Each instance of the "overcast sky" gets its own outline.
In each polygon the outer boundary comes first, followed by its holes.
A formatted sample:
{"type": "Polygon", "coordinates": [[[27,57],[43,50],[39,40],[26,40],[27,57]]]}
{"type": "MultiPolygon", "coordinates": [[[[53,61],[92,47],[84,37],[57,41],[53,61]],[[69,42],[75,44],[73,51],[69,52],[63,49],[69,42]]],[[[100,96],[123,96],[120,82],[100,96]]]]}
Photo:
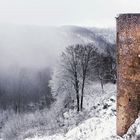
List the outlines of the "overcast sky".
{"type": "Polygon", "coordinates": [[[0,23],[10,23],[32,25],[53,25],[57,26],[64,25],[71,25],[90,26],[95,26],[104,27],[115,26],[115,17],[120,13],[131,13],[140,12],[140,0],[0,0],[0,23]]]}

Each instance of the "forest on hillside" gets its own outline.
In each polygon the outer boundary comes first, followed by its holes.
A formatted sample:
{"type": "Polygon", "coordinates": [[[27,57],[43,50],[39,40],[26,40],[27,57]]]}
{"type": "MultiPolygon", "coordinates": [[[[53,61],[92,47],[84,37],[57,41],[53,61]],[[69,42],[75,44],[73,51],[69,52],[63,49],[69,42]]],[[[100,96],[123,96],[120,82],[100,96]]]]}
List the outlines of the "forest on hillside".
{"type": "MultiPolygon", "coordinates": [[[[0,122],[0,131],[1,137],[5,140],[9,140],[22,139],[28,135],[33,135],[35,130],[43,126],[43,130],[41,129],[39,133],[49,133],[51,132],[47,130],[53,131],[51,133],[56,133],[64,124],[60,121],[64,119],[63,113],[69,110],[77,111],[77,115],[81,112],[86,111],[86,104],[89,102],[85,99],[88,94],[86,89],[92,89],[88,86],[94,87],[95,82],[95,88],[97,83],[102,95],[104,95],[105,91],[105,85],[110,84],[115,85],[117,77],[116,76],[116,60],[115,45],[111,39],[113,37],[112,30],[108,29],[99,29],[95,28],[89,29],[78,27],[71,27],[67,26],[52,30],[53,34],[61,33],[63,39],[66,35],[70,37],[69,38],[71,43],[66,43],[67,45],[62,44],[59,55],[53,54],[54,48],[52,50],[46,47],[46,54],[43,52],[44,57],[36,56],[36,59],[34,55],[38,54],[36,51],[37,47],[33,47],[34,43],[30,46],[32,41],[31,39],[29,44],[25,44],[30,48],[27,48],[28,52],[31,48],[32,56],[30,52],[25,55],[30,58],[28,64],[24,58],[26,57],[14,46],[13,49],[12,56],[9,52],[10,48],[6,46],[3,56],[0,57],[6,64],[5,66],[2,62],[0,76],[0,115],[1,113],[0,122]],[[44,59],[42,64],[42,59],[47,58],[47,54],[52,51],[53,58],[51,55],[53,62],[50,66],[48,61],[50,60],[46,59],[46,65],[44,59]],[[20,53],[18,64],[12,64],[15,54],[17,54],[20,53]],[[6,57],[8,54],[11,58],[10,62],[6,63],[6,57]],[[76,37],[75,43],[70,40],[76,37]],[[26,130],[26,134],[22,134],[25,130],[26,130]],[[52,121],[48,122],[51,117],[52,121]],[[34,62],[34,57],[36,60],[34,62]]],[[[43,32],[42,29],[36,29],[40,30],[40,34],[44,37],[42,33],[48,35],[47,30],[43,32]]],[[[35,27],[34,30],[28,32],[31,34],[36,31],[35,27]]],[[[44,51],[44,46],[40,48],[40,52],[44,51]]],[[[54,43],[48,43],[54,47],[54,43]]],[[[24,55],[25,53],[25,48],[21,47],[24,51],[24,55]]],[[[9,46],[6,41],[4,44],[9,46]]],[[[21,35],[22,30],[19,31],[21,35]]],[[[12,43],[14,40],[14,36],[13,38],[12,43]]],[[[4,48],[2,45],[1,49],[4,48]]],[[[35,35],[32,37],[35,38],[35,35]]]]}

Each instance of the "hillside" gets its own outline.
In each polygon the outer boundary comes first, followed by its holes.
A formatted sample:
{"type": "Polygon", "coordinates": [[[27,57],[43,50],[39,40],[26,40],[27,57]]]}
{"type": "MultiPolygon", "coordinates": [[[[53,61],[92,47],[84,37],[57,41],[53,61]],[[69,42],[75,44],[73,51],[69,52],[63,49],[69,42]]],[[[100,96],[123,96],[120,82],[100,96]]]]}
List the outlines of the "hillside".
{"type": "MultiPolygon", "coordinates": [[[[5,140],[23,140],[27,138],[36,137],[40,136],[49,137],[49,139],[57,134],[67,137],[67,134],[70,135],[71,131],[76,135],[75,130],[79,132],[79,127],[82,129],[86,129],[86,131],[92,131],[88,128],[84,128],[84,124],[86,125],[90,123],[92,128],[94,122],[101,122],[108,121],[111,119],[111,121],[115,119],[115,109],[114,98],[116,90],[116,86],[112,84],[106,84],[105,93],[101,90],[101,86],[98,82],[93,82],[94,80],[86,85],[84,101],[84,105],[83,112],[77,113],[76,108],[75,93],[71,86],[71,94],[74,99],[72,104],[74,109],[65,106],[65,100],[70,98],[65,97],[70,93],[66,90],[62,91],[57,100],[54,96],[55,103],[53,101],[50,107],[43,105],[42,100],[46,100],[46,95],[48,99],[47,101],[51,101],[49,94],[53,94],[53,88],[49,89],[49,79],[40,73],[42,69],[46,72],[48,70],[42,68],[51,67],[54,71],[58,61],[60,53],[68,46],[74,44],[86,44],[90,43],[101,52],[105,54],[107,47],[111,49],[112,56],[110,57],[115,57],[115,42],[113,41],[115,37],[114,31],[109,29],[102,29],[81,27],[73,26],[51,27],[27,26],[8,25],[4,25],[0,27],[0,63],[1,89],[1,93],[5,92],[7,96],[1,96],[5,99],[4,97],[9,97],[7,102],[11,105],[5,111],[4,109],[0,111],[0,136],[5,140]],[[113,116],[108,120],[108,115],[113,116]],[[109,111],[107,114],[105,113],[109,107],[109,111]],[[19,110],[16,110],[18,104],[19,105],[19,110]],[[11,103],[9,98],[13,99],[11,103]],[[27,101],[32,104],[27,104],[26,101],[27,101]],[[33,111],[29,111],[32,107],[33,111]],[[109,104],[104,103],[107,101],[109,104]],[[43,107],[41,110],[40,106],[43,107]],[[31,108],[28,110],[27,108],[31,108]],[[22,111],[20,110],[22,107],[22,111]]],[[[60,83],[61,77],[58,81],[53,81],[60,83]]],[[[3,100],[2,106],[4,106],[5,100],[3,100]]],[[[63,89],[61,85],[58,89],[63,89]]],[[[99,127],[103,123],[99,123],[99,127]]],[[[50,72],[50,77],[53,77],[50,72]]],[[[81,135],[81,130],[78,134],[81,135]]],[[[83,135],[83,140],[85,137],[83,135]]],[[[74,139],[74,136],[71,138],[74,139]]],[[[95,127],[96,130],[96,124],[95,127]]]]}
{"type": "Polygon", "coordinates": [[[77,125],[73,124],[68,125],[68,123],[72,123],[72,122],[76,123],[77,117],[75,113],[77,113],[70,110],[69,111],[64,113],[64,124],[68,129],[69,130],[65,133],[58,133],[54,135],[50,136],[35,136],[35,138],[28,138],[24,140],[28,140],[76,140],[112,140],[118,137],[115,135],[116,131],[116,106],[115,102],[116,100],[115,96],[116,92],[116,87],[113,85],[107,84],[105,87],[105,91],[104,95],[99,89],[100,84],[96,84],[96,87],[95,84],[92,88],[92,85],[85,96],[85,110],[84,112],[80,114],[78,119],[82,121],[77,125]]]}
{"type": "Polygon", "coordinates": [[[14,25],[13,25],[0,25],[0,66],[1,70],[5,67],[13,66],[17,65],[21,67],[31,67],[40,68],[48,66],[54,66],[57,60],[57,58],[60,54],[64,48],[70,45],[80,43],[80,44],[89,43],[94,43],[98,48],[98,49],[103,51],[105,47],[111,46],[115,46],[111,44],[115,44],[114,39],[115,41],[115,33],[113,30],[109,29],[103,29],[103,30],[95,28],[90,28],[74,26],[51,27],[30,26],[14,25]],[[112,40],[111,42],[109,41],[112,40]]]}
{"type": "MultiPolygon", "coordinates": [[[[127,133],[122,137],[117,136],[116,133],[116,89],[115,85],[106,84],[105,89],[105,93],[101,95],[98,84],[96,84],[96,87],[94,84],[94,88],[90,88],[90,91],[95,90],[92,92],[93,98],[91,98],[91,94],[87,94],[85,97],[85,102],[86,104],[85,111],[78,116],[76,115],[74,111],[70,110],[64,113],[64,126],[68,127],[67,128],[67,131],[59,132],[50,136],[45,134],[41,135],[38,133],[32,137],[24,139],[25,140],[94,140],[139,140],[140,136],[140,118],[138,118],[135,122],[129,129],[127,133]],[[80,123],[76,124],[77,116],[80,123]],[[96,90],[97,94],[95,92],[96,90]]],[[[59,129],[63,129],[66,127],[63,127],[59,129]]]]}

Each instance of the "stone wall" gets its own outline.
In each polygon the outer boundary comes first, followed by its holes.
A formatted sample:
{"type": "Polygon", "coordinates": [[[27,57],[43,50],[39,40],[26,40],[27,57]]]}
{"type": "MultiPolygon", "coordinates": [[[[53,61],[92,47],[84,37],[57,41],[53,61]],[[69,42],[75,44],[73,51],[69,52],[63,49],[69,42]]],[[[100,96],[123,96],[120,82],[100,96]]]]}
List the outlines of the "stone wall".
{"type": "Polygon", "coordinates": [[[138,113],[140,109],[140,14],[122,14],[118,16],[117,21],[117,72],[118,79],[117,84],[117,134],[121,136],[125,134],[132,123],[134,123],[135,119],[138,117],[138,113]]]}

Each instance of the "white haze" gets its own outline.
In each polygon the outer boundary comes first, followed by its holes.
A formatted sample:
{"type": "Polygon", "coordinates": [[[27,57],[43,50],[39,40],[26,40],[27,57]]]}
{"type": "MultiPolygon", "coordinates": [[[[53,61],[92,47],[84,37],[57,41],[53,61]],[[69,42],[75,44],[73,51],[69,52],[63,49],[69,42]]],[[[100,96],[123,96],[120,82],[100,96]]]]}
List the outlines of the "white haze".
{"type": "Polygon", "coordinates": [[[71,44],[67,42],[70,40],[70,37],[66,40],[65,34],[59,28],[53,27],[28,26],[6,25],[0,25],[0,70],[4,69],[5,70],[16,67],[22,67],[40,69],[45,67],[49,67],[53,66],[56,62],[57,58],[61,53],[62,50],[69,44],[71,44]]]}
{"type": "Polygon", "coordinates": [[[56,55],[60,54],[59,53],[65,45],[65,40],[62,41],[57,32],[57,29],[53,28],[46,28],[30,26],[23,26],[8,25],[4,26],[0,26],[0,66],[4,68],[17,66],[24,67],[32,67],[39,68],[51,65],[54,63],[56,55]]]}
{"type": "MultiPolygon", "coordinates": [[[[75,26],[52,27],[38,26],[12,25],[8,24],[6,25],[0,25],[0,70],[6,70],[10,71],[9,70],[15,67],[26,68],[40,69],[48,67],[53,67],[59,58],[59,57],[66,46],[74,44],[79,43],[85,43],[96,42],[98,37],[98,31],[102,33],[101,31],[95,28],[86,28],[75,26]]],[[[104,31],[103,35],[108,36],[109,36],[110,40],[114,40],[114,35],[115,33],[109,30],[109,31],[104,30],[104,31]],[[111,34],[111,39],[110,37],[111,34]]]]}

